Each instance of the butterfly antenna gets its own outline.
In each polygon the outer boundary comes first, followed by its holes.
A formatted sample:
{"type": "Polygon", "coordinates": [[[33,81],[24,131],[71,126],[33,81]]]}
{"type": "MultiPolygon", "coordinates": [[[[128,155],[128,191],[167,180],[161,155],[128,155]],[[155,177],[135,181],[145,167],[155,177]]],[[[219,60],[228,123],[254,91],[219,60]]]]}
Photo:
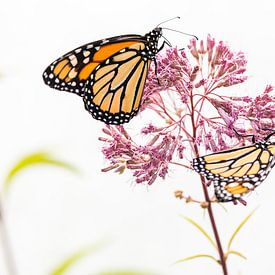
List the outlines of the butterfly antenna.
{"type": "Polygon", "coordinates": [[[164,27],[164,28],[161,29],[166,29],[167,30],[176,32],[189,36],[194,37],[197,41],[198,39],[198,37],[192,34],[187,33],[172,29],[164,27]]]}
{"type": "Polygon", "coordinates": [[[181,18],[178,16],[171,18],[162,22],[157,25],[157,27],[158,27],[163,24],[172,20],[179,19],[181,18]]]}

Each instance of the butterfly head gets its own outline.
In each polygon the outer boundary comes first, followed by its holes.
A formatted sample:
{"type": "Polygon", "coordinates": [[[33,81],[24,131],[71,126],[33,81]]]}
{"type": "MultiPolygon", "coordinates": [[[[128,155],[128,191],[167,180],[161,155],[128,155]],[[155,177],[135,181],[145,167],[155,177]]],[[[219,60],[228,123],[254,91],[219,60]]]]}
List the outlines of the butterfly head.
{"type": "Polygon", "coordinates": [[[145,35],[146,40],[149,42],[153,42],[157,43],[160,38],[162,35],[162,28],[158,27],[155,28],[151,31],[145,35]]]}
{"type": "Polygon", "coordinates": [[[162,35],[162,29],[163,28],[157,27],[156,28],[149,32],[150,33],[145,34],[145,40],[147,41],[146,45],[147,44],[146,48],[147,50],[147,56],[149,59],[153,59],[156,54],[157,54],[159,50],[158,49],[158,42],[160,38],[162,35]]]}
{"type": "Polygon", "coordinates": [[[153,33],[157,36],[158,36],[159,39],[162,35],[162,28],[161,27],[157,27],[153,29],[152,33],[153,33]]]}

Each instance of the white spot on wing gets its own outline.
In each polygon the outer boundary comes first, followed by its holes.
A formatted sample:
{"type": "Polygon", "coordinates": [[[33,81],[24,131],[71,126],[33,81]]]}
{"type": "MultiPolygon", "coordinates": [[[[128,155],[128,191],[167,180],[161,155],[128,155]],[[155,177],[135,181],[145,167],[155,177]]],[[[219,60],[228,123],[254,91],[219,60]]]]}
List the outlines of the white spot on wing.
{"type": "Polygon", "coordinates": [[[249,189],[254,189],[254,185],[248,182],[246,182],[242,184],[243,186],[249,189]]]}
{"type": "Polygon", "coordinates": [[[83,62],[85,64],[87,64],[89,62],[90,58],[88,57],[84,59],[83,62]]]}
{"type": "Polygon", "coordinates": [[[101,44],[105,44],[109,42],[109,40],[107,39],[103,39],[101,44]]]}
{"type": "Polygon", "coordinates": [[[75,67],[76,66],[78,62],[77,63],[77,58],[74,59],[70,61],[70,62],[73,67],[75,67]]]}
{"type": "Polygon", "coordinates": [[[86,50],[84,51],[83,52],[83,56],[85,57],[89,56],[91,52],[86,50]]]}

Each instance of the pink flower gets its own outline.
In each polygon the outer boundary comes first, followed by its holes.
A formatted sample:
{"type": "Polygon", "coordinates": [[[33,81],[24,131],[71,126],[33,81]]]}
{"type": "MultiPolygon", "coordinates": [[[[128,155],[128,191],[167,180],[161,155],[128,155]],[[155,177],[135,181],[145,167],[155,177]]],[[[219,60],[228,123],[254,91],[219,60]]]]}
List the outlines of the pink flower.
{"type": "Polygon", "coordinates": [[[184,52],[180,52],[175,48],[171,48],[166,51],[166,55],[158,55],[156,59],[157,65],[157,77],[155,74],[155,68],[150,68],[147,79],[142,100],[141,109],[142,111],[150,104],[154,105],[156,100],[158,101],[158,96],[161,91],[165,91],[171,88],[175,90],[181,97],[184,102],[185,98],[185,95],[189,93],[190,89],[192,89],[190,78],[192,74],[192,68],[184,52]]]}
{"type": "Polygon", "coordinates": [[[133,139],[124,126],[106,126],[103,130],[107,137],[99,139],[105,143],[102,150],[104,155],[110,162],[110,166],[102,170],[105,171],[114,170],[121,173],[126,169],[131,170],[137,183],[143,183],[152,184],[158,177],[164,179],[169,171],[170,165],[177,165],[191,170],[190,162],[193,158],[208,152],[214,152],[242,145],[246,143],[251,143],[251,138],[240,136],[254,133],[259,138],[264,138],[268,133],[267,129],[274,129],[275,119],[275,99],[272,86],[267,86],[264,92],[255,98],[244,96],[235,97],[228,94],[226,88],[243,82],[248,78],[244,74],[246,70],[246,60],[243,52],[233,52],[227,44],[221,41],[217,43],[209,34],[206,41],[191,40],[187,51],[180,51],[175,48],[170,48],[156,57],[157,69],[156,77],[154,64],[149,71],[143,96],[140,111],[152,110],[161,118],[161,122],[156,125],[152,123],[143,127],[140,132],[147,142],[140,144],[137,138],[133,139]]]}
{"type": "Polygon", "coordinates": [[[216,46],[215,40],[208,34],[207,41],[207,45],[206,50],[201,40],[200,45],[200,50],[197,50],[197,41],[194,39],[192,39],[188,47],[191,53],[196,59],[201,69],[203,69],[202,62],[206,55],[207,57],[207,64],[208,69],[207,78],[204,79],[205,83],[204,85],[206,94],[210,93],[215,89],[221,87],[226,87],[235,85],[243,82],[248,78],[242,74],[246,71],[246,60],[244,56],[243,52],[239,52],[235,53],[231,51],[229,47],[221,40],[216,46]]]}
{"type": "MultiPolygon", "coordinates": [[[[236,129],[241,128],[243,129],[248,128],[249,131],[254,133],[258,139],[263,139],[267,134],[265,129],[271,129],[271,130],[275,128],[275,94],[272,95],[273,90],[272,86],[268,85],[263,93],[258,96],[254,98],[246,96],[244,97],[230,97],[221,99],[209,98],[209,100],[217,110],[222,118],[225,122],[227,126],[232,129],[234,128],[236,129]]],[[[237,130],[241,133],[241,129],[237,130]]]]}
{"type": "Polygon", "coordinates": [[[168,171],[168,165],[172,158],[178,143],[173,135],[166,135],[162,136],[158,135],[154,136],[151,140],[144,145],[137,145],[130,137],[123,126],[107,126],[103,130],[105,134],[109,136],[109,138],[100,138],[100,140],[105,142],[102,151],[105,156],[111,163],[111,165],[102,171],[108,171],[114,169],[118,172],[122,172],[125,168],[132,170],[133,174],[136,179],[136,183],[140,183],[145,182],[149,185],[153,183],[158,176],[164,179],[168,171]]]}

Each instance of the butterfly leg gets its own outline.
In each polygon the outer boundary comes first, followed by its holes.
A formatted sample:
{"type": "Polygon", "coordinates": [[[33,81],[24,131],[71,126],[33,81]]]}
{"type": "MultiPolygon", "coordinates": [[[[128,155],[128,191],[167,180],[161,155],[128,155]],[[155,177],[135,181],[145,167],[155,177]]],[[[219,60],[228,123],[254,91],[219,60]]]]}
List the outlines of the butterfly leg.
{"type": "Polygon", "coordinates": [[[166,39],[165,40],[157,51],[157,53],[161,51],[164,47],[165,45],[169,45],[167,46],[172,47],[171,43],[166,39]]]}
{"type": "MultiPolygon", "coordinates": [[[[168,40],[166,38],[165,40],[157,51],[157,53],[161,51],[164,47],[166,45],[168,45],[170,47],[172,46],[168,40]]],[[[155,58],[152,60],[154,61],[155,69],[155,73],[159,86],[160,84],[160,82],[158,77],[157,68],[157,62],[155,58]]]]}
{"type": "Polygon", "coordinates": [[[244,138],[245,137],[252,137],[252,143],[255,143],[255,135],[251,134],[253,135],[242,135],[239,133],[233,128],[234,132],[239,136],[244,138]]]}
{"type": "Polygon", "coordinates": [[[157,62],[155,58],[152,60],[154,61],[155,71],[156,78],[159,85],[160,86],[161,85],[158,77],[157,66],[157,62]]]}
{"type": "Polygon", "coordinates": [[[264,130],[274,131],[268,135],[265,139],[266,141],[270,140],[268,139],[275,134],[275,131],[272,129],[261,129],[264,130]]]}

